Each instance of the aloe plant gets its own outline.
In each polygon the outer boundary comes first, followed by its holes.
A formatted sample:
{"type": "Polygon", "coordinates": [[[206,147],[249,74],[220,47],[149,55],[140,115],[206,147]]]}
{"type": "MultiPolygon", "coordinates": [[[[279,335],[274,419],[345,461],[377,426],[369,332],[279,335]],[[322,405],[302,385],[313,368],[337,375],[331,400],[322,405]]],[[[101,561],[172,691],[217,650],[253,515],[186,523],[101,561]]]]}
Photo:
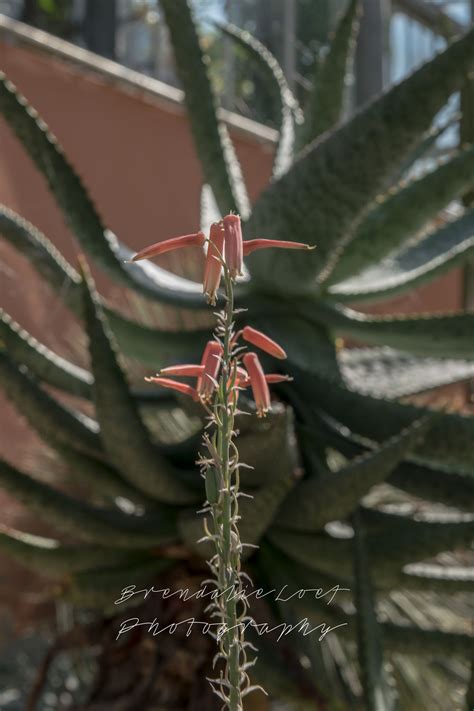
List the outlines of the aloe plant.
{"type": "MultiPolygon", "coordinates": [[[[255,469],[242,471],[243,486],[254,494],[240,505],[242,541],[255,546],[246,563],[257,586],[291,590],[338,586],[352,590],[330,604],[308,595],[286,602],[270,600],[263,614],[274,620],[327,622],[344,625],[318,645],[296,634],[270,651],[268,640],[260,638],[256,680],[276,695],[323,708],[355,708],[361,696],[364,709],[396,708],[396,692],[381,657],[391,661],[403,708],[435,708],[439,702],[422,678],[435,678],[428,662],[436,658],[446,674],[436,676],[437,689],[452,669],[449,657],[460,658],[455,672],[467,681],[473,640],[466,623],[474,578],[467,551],[474,533],[473,417],[418,405],[406,399],[422,391],[466,379],[474,373],[473,313],[372,316],[351,307],[405,293],[470,260],[474,245],[474,212],[467,207],[453,219],[445,217],[444,208],[472,188],[474,149],[468,145],[416,180],[404,181],[404,174],[432,143],[433,119],[474,69],[474,29],[450,44],[447,49],[345,121],[340,121],[343,94],[359,17],[357,2],[350,2],[335,32],[332,47],[318,68],[310,98],[301,111],[274,58],[249,36],[232,26],[223,29],[259,61],[280,95],[282,126],[275,158],[276,176],[251,207],[241,172],[209,79],[195,24],[186,0],[162,0],[195,144],[207,185],[220,213],[239,212],[246,238],[294,239],[317,247],[314,251],[257,253],[248,258],[249,277],[235,286],[236,307],[252,309],[244,320],[284,345],[293,382],[277,385],[278,402],[266,419],[242,418],[239,442],[240,458],[255,469]],[[344,337],[372,346],[347,350],[339,345],[344,337]],[[270,656],[279,652],[284,675],[270,656]],[[354,678],[355,659],[360,663],[360,683],[354,678]],[[463,594],[462,604],[453,605],[452,594],[463,594]],[[409,685],[417,678],[418,693],[409,685]]],[[[39,343],[6,313],[1,313],[0,383],[3,390],[46,443],[56,451],[76,483],[91,495],[87,498],[67,494],[2,460],[0,485],[58,531],[57,541],[2,528],[0,548],[22,563],[57,580],[52,590],[76,604],[110,611],[123,586],[195,574],[205,576],[201,520],[195,513],[205,495],[196,468],[203,419],[177,396],[146,390],[134,377],[129,358],[155,369],[200,353],[208,333],[202,330],[170,332],[148,328],[126,317],[87,285],[44,234],[5,207],[0,212],[0,234],[24,255],[82,323],[89,341],[90,369],[80,368],[39,343]],[[63,403],[47,385],[94,405],[93,417],[63,403]]],[[[133,252],[105,227],[89,195],[52,134],[4,76],[0,85],[0,111],[43,175],[86,257],[115,281],[148,301],[196,311],[206,308],[199,285],[156,266],[127,262],[133,252]]],[[[159,702],[160,689],[150,682],[140,698],[130,695],[129,708],[159,702]]],[[[159,678],[163,663],[158,654],[153,673],[159,678]]]]}

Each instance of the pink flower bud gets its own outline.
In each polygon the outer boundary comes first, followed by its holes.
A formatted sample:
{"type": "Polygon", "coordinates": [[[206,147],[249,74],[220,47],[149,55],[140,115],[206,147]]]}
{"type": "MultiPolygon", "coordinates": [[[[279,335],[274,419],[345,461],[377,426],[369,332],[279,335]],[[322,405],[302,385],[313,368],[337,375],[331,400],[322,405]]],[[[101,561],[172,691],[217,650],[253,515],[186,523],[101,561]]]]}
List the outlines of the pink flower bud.
{"type": "Polygon", "coordinates": [[[241,225],[241,221],[238,215],[229,214],[223,218],[225,234],[225,261],[232,278],[242,274],[243,264],[243,242],[241,225]]]}
{"type": "Polygon", "coordinates": [[[223,350],[222,345],[217,341],[209,341],[206,345],[202,358],[201,363],[203,367],[203,373],[198,378],[196,388],[200,398],[204,401],[209,401],[215,388],[215,382],[218,376],[223,350]]]}
{"type": "Polygon", "coordinates": [[[149,259],[173,250],[191,246],[198,246],[202,247],[205,241],[205,236],[203,232],[198,232],[192,234],[176,237],[163,241],[154,244],[141,250],[132,258],[132,262],[138,261],[144,259],[149,259]]]}
{"type": "Polygon", "coordinates": [[[145,382],[150,382],[161,386],[166,388],[175,390],[183,394],[190,396],[194,399],[197,399],[197,393],[196,389],[187,384],[167,378],[158,376],[159,377],[149,377],[145,378],[145,382]]]}
{"type": "Polygon", "coordinates": [[[265,416],[268,411],[271,407],[270,393],[260,361],[255,353],[246,353],[243,357],[243,362],[248,373],[253,394],[257,409],[257,415],[260,417],[265,416]]]}
{"type": "Polygon", "coordinates": [[[270,338],[261,332],[249,326],[245,326],[241,333],[244,340],[261,349],[278,359],[284,359],[287,357],[286,353],[282,347],[270,338]]]}
{"type": "Polygon", "coordinates": [[[203,284],[203,292],[208,296],[208,302],[214,305],[216,301],[216,294],[220,284],[222,269],[222,260],[224,256],[224,229],[222,223],[212,223],[210,230],[209,242],[205,265],[203,284]]]}
{"type": "Polygon", "coordinates": [[[182,364],[184,365],[179,365],[167,367],[160,370],[159,377],[163,375],[183,376],[200,377],[204,371],[204,366],[200,365],[182,364]]]}
{"type": "Polygon", "coordinates": [[[267,239],[259,239],[261,238],[244,241],[243,244],[243,256],[247,256],[253,252],[261,249],[272,248],[301,249],[312,250],[316,248],[315,246],[311,246],[305,243],[288,241],[267,239]]]}

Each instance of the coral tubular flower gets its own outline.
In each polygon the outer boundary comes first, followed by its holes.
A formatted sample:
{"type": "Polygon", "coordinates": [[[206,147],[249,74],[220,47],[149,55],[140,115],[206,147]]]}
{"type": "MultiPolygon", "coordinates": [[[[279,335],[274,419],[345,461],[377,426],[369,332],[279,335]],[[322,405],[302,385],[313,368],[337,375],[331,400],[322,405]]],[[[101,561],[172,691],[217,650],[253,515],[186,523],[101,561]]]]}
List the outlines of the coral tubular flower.
{"type": "Polygon", "coordinates": [[[220,284],[222,269],[222,259],[224,255],[224,239],[225,235],[223,226],[220,222],[211,224],[208,249],[206,258],[203,283],[203,292],[208,296],[208,302],[214,305],[216,301],[216,294],[220,284]]]}
{"type": "Polygon", "coordinates": [[[183,394],[190,396],[196,400],[198,395],[196,389],[189,385],[181,382],[170,379],[165,377],[158,376],[156,377],[146,377],[144,381],[153,383],[169,389],[175,390],[183,394]]]}
{"type": "Polygon", "coordinates": [[[247,325],[241,332],[242,338],[246,341],[259,348],[278,359],[284,359],[287,357],[286,353],[282,347],[270,338],[261,332],[247,325]]]}
{"type": "Polygon", "coordinates": [[[261,249],[272,248],[301,249],[312,250],[317,247],[304,243],[288,241],[267,239],[259,239],[248,240],[243,242],[243,256],[247,256],[256,251],[261,249]]]}
{"type": "Polygon", "coordinates": [[[243,266],[243,242],[241,225],[241,221],[238,215],[229,214],[223,218],[223,222],[225,235],[225,261],[232,278],[242,274],[243,266]]]}
{"type": "Polygon", "coordinates": [[[149,259],[173,250],[191,246],[203,246],[205,241],[205,236],[203,232],[199,231],[199,232],[182,236],[176,237],[163,241],[154,244],[145,248],[137,253],[130,261],[134,262],[145,259],[149,259]]]}
{"type": "Polygon", "coordinates": [[[265,379],[268,384],[275,384],[279,383],[292,381],[293,379],[291,376],[279,374],[266,374],[265,379]]]}
{"type": "Polygon", "coordinates": [[[203,367],[203,372],[197,379],[196,389],[201,400],[205,402],[210,400],[215,388],[215,382],[218,376],[223,350],[222,345],[217,341],[209,341],[206,345],[202,358],[201,363],[203,367]]]}
{"type": "Polygon", "coordinates": [[[253,394],[257,409],[257,416],[263,418],[271,407],[270,393],[261,364],[256,353],[248,353],[243,356],[243,362],[248,373],[253,394]]]}
{"type": "Polygon", "coordinates": [[[184,365],[179,365],[167,367],[160,370],[159,377],[171,375],[176,376],[184,376],[199,377],[203,374],[204,370],[204,365],[200,365],[182,364],[184,365]]]}

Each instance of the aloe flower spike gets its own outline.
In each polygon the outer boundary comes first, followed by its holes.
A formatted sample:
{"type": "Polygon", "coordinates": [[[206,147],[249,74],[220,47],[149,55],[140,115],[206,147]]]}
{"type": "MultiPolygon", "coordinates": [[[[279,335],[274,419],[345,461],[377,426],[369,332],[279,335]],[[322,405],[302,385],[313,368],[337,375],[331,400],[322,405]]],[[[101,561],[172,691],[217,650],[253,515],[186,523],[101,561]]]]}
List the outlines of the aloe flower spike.
{"type": "Polygon", "coordinates": [[[185,364],[181,365],[171,366],[161,369],[158,375],[160,377],[164,375],[198,377],[202,376],[204,369],[204,365],[198,365],[185,364]]]}
{"type": "Polygon", "coordinates": [[[130,261],[134,262],[145,259],[150,259],[170,251],[190,246],[196,246],[203,247],[205,240],[205,236],[203,232],[199,231],[199,232],[172,238],[154,244],[143,249],[133,256],[130,261]]]}

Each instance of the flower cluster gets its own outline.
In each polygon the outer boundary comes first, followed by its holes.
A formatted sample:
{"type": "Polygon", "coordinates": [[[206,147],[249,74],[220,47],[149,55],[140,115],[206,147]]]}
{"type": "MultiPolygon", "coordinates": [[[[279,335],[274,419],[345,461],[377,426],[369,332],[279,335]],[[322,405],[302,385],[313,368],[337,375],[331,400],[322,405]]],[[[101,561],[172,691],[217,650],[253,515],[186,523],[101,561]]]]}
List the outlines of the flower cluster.
{"type": "MultiPolygon", "coordinates": [[[[239,390],[251,387],[257,410],[258,417],[265,416],[271,407],[269,385],[286,381],[290,379],[288,375],[272,374],[265,374],[257,354],[253,352],[246,352],[242,355],[242,348],[238,346],[240,338],[279,359],[286,359],[286,353],[276,342],[261,332],[249,326],[247,326],[232,337],[232,344],[234,355],[227,389],[232,390],[236,401],[238,397],[239,390]]],[[[178,391],[204,403],[209,403],[217,386],[223,351],[223,346],[218,339],[208,341],[199,365],[189,364],[167,367],[161,370],[156,376],[146,378],[147,382],[151,382],[178,391]],[[194,387],[186,383],[172,379],[168,376],[196,377],[196,383],[194,387]]]]}
{"type": "Polygon", "coordinates": [[[207,242],[208,246],[205,262],[203,282],[203,291],[209,302],[214,305],[221,280],[223,265],[225,264],[233,281],[242,274],[243,266],[243,258],[258,250],[269,248],[304,249],[314,249],[307,244],[289,241],[262,239],[243,240],[240,217],[230,213],[220,221],[212,224],[208,239],[202,231],[190,234],[172,238],[152,245],[140,251],[133,257],[132,261],[154,258],[167,252],[186,247],[193,246],[203,247],[207,242]]]}
{"type": "MultiPolygon", "coordinates": [[[[153,244],[137,253],[131,261],[136,261],[153,258],[173,250],[191,246],[203,247],[207,243],[208,247],[205,259],[203,282],[203,292],[214,306],[224,268],[232,281],[242,274],[244,257],[258,250],[266,248],[312,249],[309,245],[298,242],[264,239],[243,240],[241,223],[239,215],[228,214],[221,221],[212,223],[208,239],[202,231],[173,238],[153,244]]],[[[192,364],[173,366],[163,369],[154,377],[146,378],[147,381],[178,391],[204,403],[209,403],[215,390],[223,351],[223,347],[219,340],[209,340],[199,365],[192,364]],[[173,379],[169,376],[196,377],[195,387],[173,379]]],[[[276,374],[265,375],[257,354],[249,352],[233,358],[234,368],[231,386],[233,397],[237,399],[239,390],[251,386],[259,416],[264,416],[270,408],[270,395],[268,384],[289,380],[288,376],[276,374]]],[[[280,359],[286,357],[284,350],[267,336],[253,328],[247,326],[232,337],[232,346],[234,350],[240,338],[280,359]]]]}

